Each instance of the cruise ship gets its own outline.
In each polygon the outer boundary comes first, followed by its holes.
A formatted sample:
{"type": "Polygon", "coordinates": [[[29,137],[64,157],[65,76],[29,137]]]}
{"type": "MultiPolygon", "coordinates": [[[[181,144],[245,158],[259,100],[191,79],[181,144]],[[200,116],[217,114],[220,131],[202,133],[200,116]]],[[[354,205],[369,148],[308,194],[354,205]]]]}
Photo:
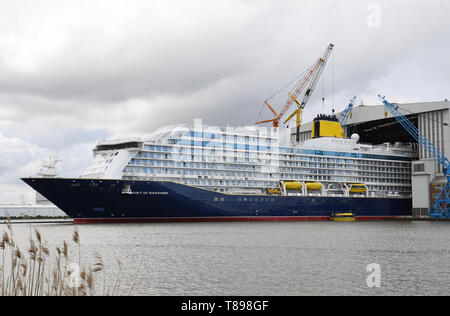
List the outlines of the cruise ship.
{"type": "Polygon", "coordinates": [[[357,220],[380,220],[411,215],[411,162],[416,152],[412,144],[390,144],[376,145],[360,144],[358,134],[345,139],[343,130],[336,116],[319,115],[314,121],[312,139],[299,143],[282,133],[279,128],[250,126],[237,128],[231,127],[222,128],[204,125],[201,120],[195,120],[193,126],[178,125],[161,128],[149,136],[100,141],[93,151],[93,160],[79,178],[23,178],[25,182],[73,218],[75,223],[134,222],[169,221],[306,221],[329,220],[333,213],[353,213],[357,220]]]}

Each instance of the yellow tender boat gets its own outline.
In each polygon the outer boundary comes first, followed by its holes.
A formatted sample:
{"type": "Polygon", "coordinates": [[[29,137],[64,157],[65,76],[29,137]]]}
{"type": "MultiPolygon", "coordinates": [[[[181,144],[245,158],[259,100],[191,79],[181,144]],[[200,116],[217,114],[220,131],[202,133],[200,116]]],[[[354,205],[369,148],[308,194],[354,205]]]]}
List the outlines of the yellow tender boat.
{"type": "Polygon", "coordinates": [[[300,190],[302,188],[303,184],[299,182],[285,182],[285,186],[287,190],[300,190]]]}
{"type": "Polygon", "coordinates": [[[365,184],[354,183],[356,184],[351,184],[350,192],[353,193],[365,193],[367,192],[367,188],[363,185],[365,184]]]}
{"type": "Polygon", "coordinates": [[[273,195],[281,194],[281,191],[278,189],[268,189],[267,192],[269,194],[275,194],[273,195]]]}
{"type": "Polygon", "coordinates": [[[308,190],[320,190],[324,187],[323,186],[321,183],[317,182],[309,182],[305,184],[307,185],[306,186],[308,190]]]}
{"type": "Polygon", "coordinates": [[[330,218],[331,221],[340,222],[354,222],[356,221],[355,216],[353,213],[335,213],[337,214],[333,214],[330,218]]]}

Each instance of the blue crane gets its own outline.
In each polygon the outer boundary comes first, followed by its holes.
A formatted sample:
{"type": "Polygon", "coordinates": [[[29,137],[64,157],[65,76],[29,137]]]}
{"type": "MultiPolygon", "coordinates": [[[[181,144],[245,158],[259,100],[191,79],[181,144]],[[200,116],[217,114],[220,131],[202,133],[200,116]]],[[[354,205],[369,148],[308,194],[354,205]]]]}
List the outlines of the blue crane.
{"type": "Polygon", "coordinates": [[[344,111],[341,117],[340,122],[341,126],[344,126],[346,123],[351,113],[353,107],[356,100],[356,96],[352,99],[351,99],[349,104],[344,111]]]}
{"type": "Polygon", "coordinates": [[[444,174],[447,178],[447,182],[436,199],[435,204],[430,215],[431,218],[450,218],[450,214],[449,210],[450,206],[450,163],[448,159],[432,142],[427,139],[425,135],[398,110],[398,106],[395,106],[389,102],[383,97],[379,95],[380,98],[385,106],[393,116],[411,135],[425,150],[425,151],[441,165],[443,166],[444,174]]]}

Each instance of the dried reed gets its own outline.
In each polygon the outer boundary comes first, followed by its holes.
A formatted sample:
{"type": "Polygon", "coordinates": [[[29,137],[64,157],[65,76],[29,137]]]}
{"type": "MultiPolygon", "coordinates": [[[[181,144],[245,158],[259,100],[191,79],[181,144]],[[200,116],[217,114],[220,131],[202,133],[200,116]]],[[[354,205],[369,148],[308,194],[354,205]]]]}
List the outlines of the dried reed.
{"type": "MultiPolygon", "coordinates": [[[[62,247],[56,247],[56,255],[52,258],[49,248],[44,242],[40,232],[36,229],[29,239],[29,246],[27,251],[22,251],[14,241],[14,236],[11,222],[8,220],[7,231],[3,232],[0,244],[0,296],[89,296],[96,295],[95,288],[95,275],[102,271],[104,279],[103,294],[110,296],[117,295],[120,283],[121,265],[119,261],[119,269],[113,286],[107,289],[105,269],[101,257],[97,255],[97,262],[88,268],[80,267],[81,257],[81,246],[79,233],[76,227],[73,236],[73,241],[78,247],[78,264],[70,264],[70,251],[68,242],[63,241],[62,247]]],[[[130,291],[130,296],[135,286],[136,280],[130,291]]]]}

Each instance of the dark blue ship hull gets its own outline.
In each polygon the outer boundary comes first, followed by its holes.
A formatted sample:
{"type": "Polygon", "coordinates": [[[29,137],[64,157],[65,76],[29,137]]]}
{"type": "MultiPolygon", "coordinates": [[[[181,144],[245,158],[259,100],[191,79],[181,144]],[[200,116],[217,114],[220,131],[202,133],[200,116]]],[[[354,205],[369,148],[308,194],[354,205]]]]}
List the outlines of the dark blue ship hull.
{"type": "Polygon", "coordinates": [[[275,221],[328,220],[333,213],[342,212],[353,212],[358,220],[378,220],[408,216],[412,215],[412,199],[390,198],[333,197],[250,195],[230,195],[189,186],[172,182],[119,180],[105,180],[49,178],[23,178],[25,182],[61,209],[77,223],[110,222],[165,221],[275,221]]]}

